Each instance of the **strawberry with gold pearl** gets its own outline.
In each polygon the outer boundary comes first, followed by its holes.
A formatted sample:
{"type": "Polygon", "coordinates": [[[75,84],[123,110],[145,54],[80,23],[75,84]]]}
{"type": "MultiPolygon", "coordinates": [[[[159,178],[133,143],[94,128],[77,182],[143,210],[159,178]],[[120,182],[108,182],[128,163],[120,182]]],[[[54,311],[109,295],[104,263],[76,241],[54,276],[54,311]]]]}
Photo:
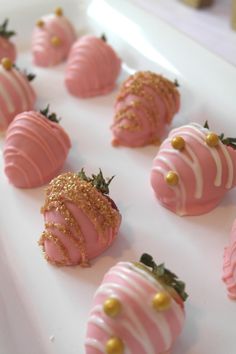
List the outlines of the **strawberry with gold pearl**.
{"type": "Polygon", "coordinates": [[[192,123],[172,130],[167,138],[162,144],[153,162],[151,173],[151,184],[157,198],[163,206],[180,215],[198,215],[208,212],[217,206],[226,193],[236,185],[236,139],[232,138],[225,138],[223,134],[219,135],[209,129],[207,121],[204,127],[196,123],[192,123]]]}
{"type": "Polygon", "coordinates": [[[21,112],[33,109],[36,99],[36,95],[34,90],[30,83],[34,79],[35,75],[28,73],[24,70],[22,71],[14,64],[10,58],[6,57],[1,59],[0,72],[0,82],[2,89],[0,93],[0,104],[1,108],[0,113],[0,131],[6,130],[8,126],[17,114],[21,113],[21,112]]]}
{"type": "Polygon", "coordinates": [[[179,335],[182,329],[185,317],[184,310],[184,302],[187,297],[184,283],[178,279],[176,275],[165,268],[163,264],[157,265],[149,254],[144,254],[141,258],[139,262],[120,262],[111,268],[105,275],[101,284],[95,294],[91,311],[88,319],[86,339],[85,342],[85,354],[124,354],[128,353],[143,354],[169,354],[173,344],[179,335]]]}
{"type": "Polygon", "coordinates": [[[52,66],[60,63],[66,60],[69,53],[71,47],[76,38],[76,34],[74,29],[72,25],[69,21],[63,14],[63,10],[60,8],[56,8],[53,14],[46,15],[39,19],[36,24],[33,34],[32,41],[32,50],[33,60],[36,65],[44,67],[52,66]]]}

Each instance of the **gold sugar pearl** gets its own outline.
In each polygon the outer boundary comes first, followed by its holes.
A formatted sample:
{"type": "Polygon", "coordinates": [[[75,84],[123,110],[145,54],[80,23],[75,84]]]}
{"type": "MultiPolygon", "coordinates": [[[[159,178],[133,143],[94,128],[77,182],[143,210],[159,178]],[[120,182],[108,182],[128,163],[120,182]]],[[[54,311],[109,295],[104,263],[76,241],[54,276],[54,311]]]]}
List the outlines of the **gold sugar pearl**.
{"type": "Polygon", "coordinates": [[[55,36],[54,35],[51,39],[51,44],[56,47],[60,45],[61,43],[61,39],[59,37],[55,36]]]}
{"type": "Polygon", "coordinates": [[[185,145],[185,140],[180,136],[174,136],[176,137],[172,138],[171,143],[172,147],[177,150],[181,150],[184,149],[185,145]]]}
{"type": "Polygon", "coordinates": [[[124,352],[124,345],[121,339],[117,337],[111,337],[107,342],[105,348],[105,353],[108,354],[123,354],[124,352]]]}
{"type": "Polygon", "coordinates": [[[41,19],[40,19],[36,22],[36,26],[42,28],[44,25],[44,21],[41,19]]]}
{"type": "Polygon", "coordinates": [[[170,308],[171,302],[171,298],[169,294],[165,292],[160,292],[156,293],[152,300],[152,304],[153,308],[157,311],[164,311],[170,308]]]}
{"type": "Polygon", "coordinates": [[[165,179],[166,183],[171,186],[176,186],[178,184],[179,180],[179,178],[176,172],[172,171],[170,171],[166,174],[165,179]]]}
{"type": "Polygon", "coordinates": [[[63,11],[61,7],[57,7],[54,12],[56,16],[60,17],[63,16],[63,11]]]}
{"type": "Polygon", "coordinates": [[[219,138],[217,134],[213,133],[208,133],[210,134],[207,134],[206,138],[206,142],[208,146],[212,147],[216,147],[219,143],[219,138]]]}
{"type": "Polygon", "coordinates": [[[119,300],[115,298],[109,298],[104,302],[103,306],[103,310],[106,315],[110,317],[115,317],[120,314],[121,310],[121,304],[119,300]]]}
{"type": "Polygon", "coordinates": [[[2,58],[1,63],[1,64],[5,70],[11,70],[11,69],[13,65],[12,61],[8,58],[2,58]]]}

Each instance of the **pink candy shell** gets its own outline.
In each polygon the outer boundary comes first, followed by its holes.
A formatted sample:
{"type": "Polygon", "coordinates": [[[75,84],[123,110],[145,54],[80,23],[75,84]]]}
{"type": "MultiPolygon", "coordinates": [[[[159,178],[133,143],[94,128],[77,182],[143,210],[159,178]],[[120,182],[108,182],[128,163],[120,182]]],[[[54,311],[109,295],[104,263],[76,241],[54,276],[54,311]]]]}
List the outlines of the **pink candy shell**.
{"type": "Polygon", "coordinates": [[[63,165],[71,145],[70,140],[68,136],[60,125],[49,120],[39,113],[31,111],[18,114],[7,130],[4,148],[5,172],[11,183],[18,188],[34,188],[49,182],[59,172],[63,165]]]}
{"type": "Polygon", "coordinates": [[[65,84],[68,90],[72,95],[83,98],[103,95],[113,90],[115,83],[120,71],[121,66],[121,62],[112,47],[99,38],[92,36],[84,36],[75,42],[71,49],[68,60],[67,65],[65,79],[65,84]]]}
{"type": "MultiPolygon", "coordinates": [[[[92,222],[84,212],[74,204],[67,202],[66,205],[71,212],[74,217],[77,221],[84,236],[85,240],[88,260],[90,260],[96,257],[105,251],[113,242],[117,234],[121,220],[121,216],[115,229],[108,228],[103,236],[104,243],[100,239],[98,234],[92,222]]],[[[81,254],[77,242],[70,238],[66,235],[58,230],[54,228],[47,228],[47,231],[51,231],[59,240],[67,250],[69,258],[65,265],[71,266],[75,265],[80,264],[81,260],[81,254]]],[[[60,263],[62,259],[61,251],[57,244],[51,241],[46,239],[44,242],[44,249],[47,256],[52,262],[60,263]]],[[[65,219],[57,212],[55,211],[45,212],[44,219],[45,217],[45,223],[53,222],[58,224],[65,225],[65,219]]],[[[76,232],[77,231],[72,228],[70,228],[75,240],[79,237],[76,232]]]]}

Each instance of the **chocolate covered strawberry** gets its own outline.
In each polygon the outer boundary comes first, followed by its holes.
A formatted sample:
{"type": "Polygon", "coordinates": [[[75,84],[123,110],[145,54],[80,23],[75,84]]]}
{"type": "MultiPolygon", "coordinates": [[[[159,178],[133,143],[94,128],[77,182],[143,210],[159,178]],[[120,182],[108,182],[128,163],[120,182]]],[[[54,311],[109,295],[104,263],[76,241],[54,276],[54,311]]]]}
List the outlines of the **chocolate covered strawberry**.
{"type": "Polygon", "coordinates": [[[35,76],[32,74],[28,74],[24,71],[20,71],[18,67],[15,66],[9,58],[4,58],[1,60],[0,71],[0,88],[1,86],[0,95],[0,130],[5,130],[10,123],[16,115],[22,112],[27,111],[33,109],[36,99],[36,95],[34,90],[30,83],[35,76]]]}
{"type": "Polygon", "coordinates": [[[235,147],[236,139],[230,138],[225,138],[223,134],[218,135],[210,130],[207,124],[204,127],[196,123],[192,123],[171,131],[168,137],[162,144],[153,162],[151,174],[151,184],[158,199],[165,207],[180,215],[199,215],[210,211],[218,205],[226,193],[236,185],[236,152],[235,147]]]}
{"type": "Polygon", "coordinates": [[[68,59],[65,77],[65,84],[68,90],[72,95],[83,98],[107,94],[108,93],[113,90],[117,78],[120,72],[121,66],[121,61],[112,47],[105,41],[105,37],[100,38],[93,36],[89,36],[87,35],[77,40],[72,47],[68,59]]]}
{"type": "Polygon", "coordinates": [[[138,263],[128,262],[120,262],[111,268],[105,275],[101,284],[95,294],[91,311],[88,319],[87,332],[85,344],[86,350],[86,354],[98,354],[102,353],[111,354],[169,354],[174,342],[179,335],[182,329],[185,317],[184,308],[184,302],[187,297],[184,283],[178,279],[176,275],[164,267],[164,264],[158,265],[154,262],[151,256],[144,254],[138,263]]]}
{"type": "Polygon", "coordinates": [[[65,161],[71,146],[70,138],[64,130],[59,124],[55,113],[49,113],[49,106],[41,112],[30,111],[24,112],[17,115],[8,128],[3,151],[5,167],[5,172],[10,182],[15,186],[21,188],[32,188],[40,186],[48,182],[59,173],[65,161]]]}
{"type": "Polygon", "coordinates": [[[96,175],[88,178],[83,169],[78,173],[74,173],[70,172],[60,175],[51,181],[46,191],[46,196],[45,203],[42,209],[45,221],[45,230],[42,235],[39,243],[43,248],[46,259],[50,262],[56,265],[74,265],[89,266],[89,260],[96,257],[110,246],[117,234],[121,220],[121,216],[115,204],[108,195],[109,191],[108,187],[112,179],[105,180],[101,171],[96,175]]]}
{"type": "Polygon", "coordinates": [[[15,44],[10,41],[10,38],[16,34],[15,31],[12,31],[7,29],[8,23],[8,19],[4,19],[6,20],[0,26],[0,60],[6,57],[8,58],[14,63],[16,59],[16,49],[15,44]]]}
{"type": "Polygon", "coordinates": [[[57,8],[53,14],[49,14],[44,16],[38,20],[34,29],[32,39],[32,50],[33,60],[36,65],[44,67],[54,66],[55,65],[66,60],[69,53],[70,48],[76,38],[76,34],[74,29],[72,25],[68,19],[64,16],[61,8],[57,8]]]}
{"type": "Polygon", "coordinates": [[[137,147],[160,142],[166,132],[166,128],[171,122],[174,116],[178,112],[180,105],[180,95],[177,88],[178,84],[177,81],[172,82],[161,75],[148,71],[140,71],[128,77],[122,85],[118,96],[115,103],[115,109],[114,122],[111,128],[114,138],[112,142],[114,146],[121,145],[132,147],[137,147]]]}

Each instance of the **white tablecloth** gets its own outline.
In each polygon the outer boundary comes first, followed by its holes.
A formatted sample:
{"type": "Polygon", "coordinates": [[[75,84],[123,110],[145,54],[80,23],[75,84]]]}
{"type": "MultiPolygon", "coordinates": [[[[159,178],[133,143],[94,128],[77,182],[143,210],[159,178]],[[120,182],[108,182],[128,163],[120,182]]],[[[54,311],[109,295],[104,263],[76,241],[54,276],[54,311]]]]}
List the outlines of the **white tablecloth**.
{"type": "Polygon", "coordinates": [[[236,66],[236,31],[233,31],[230,26],[230,20],[231,14],[232,0],[215,0],[214,5],[204,9],[197,10],[185,5],[178,0],[130,0],[150,12],[170,23],[174,27],[187,34],[200,43],[236,66]]]}

